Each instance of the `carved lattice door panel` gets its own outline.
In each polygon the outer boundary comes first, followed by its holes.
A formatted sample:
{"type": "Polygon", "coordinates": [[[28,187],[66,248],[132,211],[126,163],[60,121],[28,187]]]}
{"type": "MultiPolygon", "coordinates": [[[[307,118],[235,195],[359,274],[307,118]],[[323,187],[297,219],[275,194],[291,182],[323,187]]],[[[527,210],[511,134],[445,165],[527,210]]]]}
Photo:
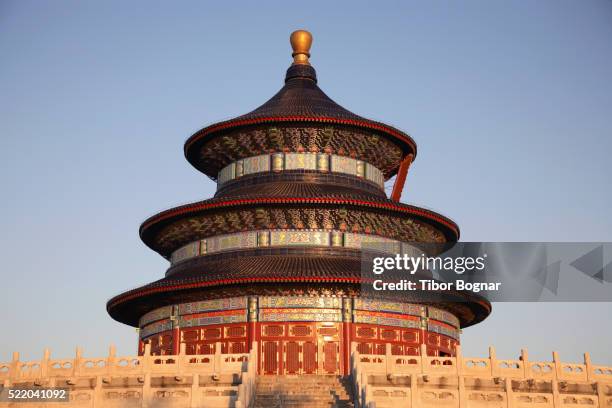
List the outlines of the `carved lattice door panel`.
{"type": "Polygon", "coordinates": [[[265,341],[262,345],[262,365],[264,374],[279,374],[279,342],[273,341],[265,341]]]}
{"type": "Polygon", "coordinates": [[[284,374],[317,374],[317,345],[315,341],[288,341],[283,344],[284,350],[283,368],[284,374]]]}
{"type": "Polygon", "coordinates": [[[339,374],[339,342],[323,342],[323,374],[339,374]]]}
{"type": "Polygon", "coordinates": [[[285,363],[284,367],[285,374],[299,374],[301,371],[301,346],[299,342],[293,341],[289,341],[284,344],[285,358],[285,363]]]}
{"type": "Polygon", "coordinates": [[[308,341],[303,343],[302,348],[302,358],[303,362],[302,367],[302,372],[305,374],[317,374],[317,346],[316,342],[312,341],[308,341]]]}

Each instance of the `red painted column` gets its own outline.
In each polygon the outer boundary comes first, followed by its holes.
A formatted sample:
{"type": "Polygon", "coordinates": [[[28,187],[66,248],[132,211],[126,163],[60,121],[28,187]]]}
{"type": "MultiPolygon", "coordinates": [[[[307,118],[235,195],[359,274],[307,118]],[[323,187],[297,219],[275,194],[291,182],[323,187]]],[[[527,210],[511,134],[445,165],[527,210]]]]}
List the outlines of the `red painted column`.
{"type": "Polygon", "coordinates": [[[258,310],[258,302],[256,296],[249,296],[247,303],[247,331],[248,329],[247,338],[247,351],[251,350],[255,341],[257,341],[257,332],[258,310]]]}
{"type": "Polygon", "coordinates": [[[179,320],[178,305],[173,306],[173,310],[171,318],[172,322],[172,355],[178,355],[180,351],[180,333],[179,320]]]}
{"type": "Polygon", "coordinates": [[[351,327],[352,319],[353,303],[351,298],[343,298],[342,309],[343,307],[342,314],[343,318],[342,329],[343,330],[342,337],[342,349],[343,367],[342,371],[343,375],[350,375],[350,366],[351,344],[351,327]]]}
{"type": "Polygon", "coordinates": [[[261,362],[262,358],[261,353],[262,348],[260,342],[258,335],[258,296],[249,296],[247,302],[247,331],[248,329],[247,338],[247,348],[250,353],[253,347],[255,342],[257,342],[257,359],[258,365],[257,370],[257,374],[260,374],[262,365],[261,362]]]}
{"type": "Polygon", "coordinates": [[[177,324],[173,327],[172,334],[172,354],[174,355],[178,355],[180,351],[180,329],[177,324]]]}
{"type": "Polygon", "coordinates": [[[140,337],[140,335],[138,332],[138,345],[137,354],[139,355],[143,355],[144,353],[144,343],[140,337]]]}
{"type": "Polygon", "coordinates": [[[427,326],[427,322],[428,318],[427,318],[425,313],[421,317],[420,326],[421,340],[420,355],[423,356],[423,354],[422,354],[425,349],[426,352],[427,348],[427,332],[428,334],[427,326]]]}

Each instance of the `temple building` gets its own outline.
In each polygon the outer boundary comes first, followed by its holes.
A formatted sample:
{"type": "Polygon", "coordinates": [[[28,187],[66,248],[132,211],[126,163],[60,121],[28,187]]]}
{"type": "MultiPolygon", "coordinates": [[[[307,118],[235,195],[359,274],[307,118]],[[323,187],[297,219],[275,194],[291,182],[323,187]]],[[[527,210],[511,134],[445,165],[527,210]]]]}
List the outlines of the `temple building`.
{"type": "Polygon", "coordinates": [[[312,36],[304,30],[292,33],[293,62],[286,72],[285,84],[273,97],[252,112],[199,130],[186,141],[184,150],[187,161],[218,184],[214,198],[163,211],[143,222],[139,233],[145,244],[171,262],[164,278],[116,296],[107,303],[108,313],[117,321],[139,328],[139,353],[148,342],[154,355],[178,354],[182,344],[187,354],[248,353],[254,344],[258,344],[258,374],[348,374],[351,349],[367,354],[384,354],[388,346],[394,355],[419,355],[423,349],[430,356],[454,356],[462,328],[481,322],[490,312],[490,304],[482,298],[460,299],[452,296],[435,303],[371,296],[361,292],[361,253],[364,243],[383,243],[399,250],[410,244],[455,242],[459,237],[459,226],[443,215],[399,201],[409,167],[417,155],[417,145],[409,135],[389,125],[363,118],[338,105],[317,86],[317,73],[309,61],[312,36]],[[384,182],[396,176],[390,198],[385,193],[384,182]]]}
{"type": "Polygon", "coordinates": [[[79,347],[73,358],[52,358],[49,348],[43,351],[41,360],[21,361],[17,351],[10,362],[0,362],[0,408],[20,406],[24,402],[9,398],[10,390],[62,392],[65,399],[31,399],[23,406],[54,407],[63,400],[68,408],[441,408],[612,408],[612,367],[593,364],[587,352],[582,363],[564,363],[556,352],[551,361],[532,361],[524,348],[516,359],[499,359],[493,346],[485,358],[464,357],[460,342],[460,331],[485,319],[491,312],[490,302],[470,291],[447,291],[433,298],[419,291],[401,296],[394,291],[372,292],[362,268],[372,253],[431,251],[431,244],[447,248],[459,240],[459,228],[450,218],[399,201],[409,169],[418,152],[413,138],[396,128],[355,115],[332,101],[317,85],[317,75],[309,61],[312,36],[304,30],[292,33],[293,62],[286,73],[284,86],[270,100],[248,114],[206,127],[190,137],[184,145],[185,158],[199,171],[217,182],[216,194],[210,199],[166,210],[146,220],[139,229],[143,242],[171,263],[163,278],[113,297],[107,304],[108,313],[116,320],[139,329],[138,350],[132,355],[118,356],[113,345],[104,357],[86,356],[79,347]],[[385,182],[395,178],[389,198],[385,192],[385,182]]]}

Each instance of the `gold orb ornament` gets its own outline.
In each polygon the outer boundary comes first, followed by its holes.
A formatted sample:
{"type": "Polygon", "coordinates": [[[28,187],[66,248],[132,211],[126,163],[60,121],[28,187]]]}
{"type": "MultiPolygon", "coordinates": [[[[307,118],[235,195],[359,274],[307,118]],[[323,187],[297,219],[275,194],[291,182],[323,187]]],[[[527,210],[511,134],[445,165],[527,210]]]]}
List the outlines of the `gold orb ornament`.
{"type": "Polygon", "coordinates": [[[311,33],[305,30],[297,30],[292,33],[290,37],[290,41],[293,51],[292,56],[294,59],[293,65],[294,64],[310,65],[309,60],[310,54],[310,50],[312,43],[312,37],[311,33]]]}

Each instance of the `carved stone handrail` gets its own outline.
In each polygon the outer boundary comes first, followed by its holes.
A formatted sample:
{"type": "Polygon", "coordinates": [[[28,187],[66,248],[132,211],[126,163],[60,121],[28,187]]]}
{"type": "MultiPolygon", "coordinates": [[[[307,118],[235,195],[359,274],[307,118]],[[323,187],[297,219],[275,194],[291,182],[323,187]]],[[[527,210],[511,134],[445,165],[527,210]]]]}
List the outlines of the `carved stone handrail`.
{"type": "MultiPolygon", "coordinates": [[[[7,387],[16,386],[30,386],[61,387],[70,389],[70,401],[78,405],[88,400],[92,407],[104,407],[108,404],[125,403],[130,406],[150,407],[159,404],[175,403],[185,407],[200,407],[205,397],[207,406],[224,407],[234,406],[248,408],[253,400],[257,368],[257,345],[249,354],[220,354],[221,346],[217,345],[215,354],[205,355],[187,355],[183,343],[178,355],[151,356],[150,344],[146,344],[143,356],[118,357],[112,345],[107,357],[90,358],[84,357],[78,348],[73,359],[51,359],[49,349],[45,350],[42,360],[21,362],[18,353],[13,353],[13,360],[8,363],[0,363],[0,385],[7,387]],[[240,386],[234,382],[237,377],[241,379],[240,386]]],[[[4,402],[0,402],[0,407],[9,406],[4,402]]]]}
{"type": "Polygon", "coordinates": [[[605,407],[610,396],[603,391],[604,387],[612,393],[612,367],[592,365],[589,353],[584,353],[584,364],[560,362],[558,353],[554,352],[552,361],[530,361],[526,350],[521,350],[521,357],[517,360],[497,360],[495,349],[490,346],[488,358],[464,358],[459,345],[455,357],[437,357],[427,356],[425,345],[421,345],[420,356],[393,355],[389,346],[384,355],[362,354],[353,347],[351,358],[351,373],[353,382],[356,406],[363,408],[375,408],[377,395],[399,395],[407,401],[409,398],[411,408],[417,408],[421,405],[419,383],[430,383],[427,388],[428,397],[457,399],[459,406],[465,406],[466,398],[500,398],[506,401],[509,408],[531,398],[550,399],[553,407],[561,407],[575,399],[589,403],[599,398],[599,407],[605,407]],[[513,391],[513,383],[533,385],[539,382],[547,383],[552,391],[544,396],[533,395],[529,397],[523,392],[513,391]],[[589,383],[598,394],[593,396],[568,394],[568,384],[584,384],[589,383]],[[478,383],[483,380],[496,384],[504,391],[484,391],[480,393],[465,385],[466,381],[478,383]],[[441,387],[437,391],[434,383],[440,379],[444,382],[450,381],[456,385],[456,390],[441,387]],[[396,384],[398,377],[407,377],[400,384],[396,384]],[[379,379],[372,383],[374,377],[379,379]]]}
{"type": "Polygon", "coordinates": [[[51,359],[49,350],[45,349],[42,360],[24,362],[19,360],[19,353],[13,352],[13,361],[6,363],[0,363],[0,381],[11,383],[53,377],[71,377],[114,376],[156,374],[177,375],[199,373],[209,374],[240,373],[243,367],[252,356],[246,353],[238,354],[220,354],[220,347],[216,347],[217,352],[213,354],[201,355],[187,355],[183,346],[178,355],[155,356],[150,354],[150,345],[146,343],[144,354],[140,356],[116,356],[115,347],[111,345],[108,356],[101,358],[89,358],[83,357],[81,349],[77,348],[75,357],[71,359],[51,359]]]}
{"type": "Polygon", "coordinates": [[[258,363],[257,356],[258,344],[257,342],[253,342],[247,365],[246,371],[243,371],[241,379],[241,384],[238,390],[238,398],[235,404],[235,408],[250,408],[255,400],[257,371],[258,363]]]}

